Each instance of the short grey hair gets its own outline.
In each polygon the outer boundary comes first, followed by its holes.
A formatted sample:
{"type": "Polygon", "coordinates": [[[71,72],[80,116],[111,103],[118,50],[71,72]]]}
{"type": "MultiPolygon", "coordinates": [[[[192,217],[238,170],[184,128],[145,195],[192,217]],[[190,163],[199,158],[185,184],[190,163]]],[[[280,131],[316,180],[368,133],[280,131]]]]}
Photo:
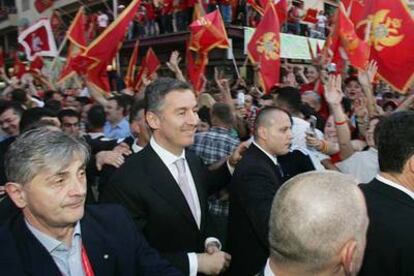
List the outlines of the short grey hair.
{"type": "Polygon", "coordinates": [[[365,237],[368,224],[368,217],[364,198],[354,179],[338,172],[326,172],[312,172],[299,175],[289,180],[279,189],[273,202],[269,224],[269,233],[270,255],[275,262],[283,266],[296,266],[306,270],[312,274],[320,271],[327,267],[333,260],[347,241],[354,239],[360,247],[362,257],[365,244],[365,237]]]}
{"type": "Polygon", "coordinates": [[[24,133],[15,140],[9,148],[5,156],[5,168],[6,176],[8,181],[18,183],[23,185],[29,182],[42,170],[49,170],[53,172],[58,171],[68,166],[73,160],[75,156],[80,158],[86,166],[89,159],[89,147],[84,141],[78,138],[67,135],[58,128],[49,126],[47,127],[42,127],[30,130],[24,133]]]}
{"type": "Polygon", "coordinates": [[[321,103],[322,98],[321,97],[319,94],[314,91],[310,90],[306,91],[301,95],[304,96],[310,96],[314,98],[318,103],[321,103]]]}
{"type": "Polygon", "coordinates": [[[174,91],[191,90],[192,92],[192,86],[186,82],[171,78],[158,78],[145,88],[145,96],[144,100],[145,104],[145,111],[151,111],[155,113],[160,111],[164,102],[165,96],[169,93],[174,91]]]}

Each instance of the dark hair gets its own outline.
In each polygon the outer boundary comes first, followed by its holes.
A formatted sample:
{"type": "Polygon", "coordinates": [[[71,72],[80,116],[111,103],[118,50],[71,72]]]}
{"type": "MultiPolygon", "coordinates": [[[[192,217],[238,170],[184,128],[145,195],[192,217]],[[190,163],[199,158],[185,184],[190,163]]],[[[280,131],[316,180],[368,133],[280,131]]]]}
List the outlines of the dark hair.
{"type": "Polygon", "coordinates": [[[211,118],[216,118],[221,122],[230,127],[231,126],[233,125],[234,121],[233,113],[232,112],[231,108],[228,104],[222,103],[216,103],[212,106],[211,111],[211,118]]]}
{"type": "Polygon", "coordinates": [[[105,124],[106,120],[106,116],[104,107],[101,105],[95,105],[91,107],[87,113],[87,118],[88,128],[91,129],[96,129],[103,128],[105,124]]]}
{"type": "Polygon", "coordinates": [[[27,94],[25,90],[21,89],[14,89],[11,93],[11,99],[14,103],[15,102],[22,104],[25,104],[27,100],[27,94]]]}
{"type": "Polygon", "coordinates": [[[407,160],[414,154],[414,111],[403,111],[401,112],[397,112],[390,115],[381,120],[376,127],[377,132],[376,134],[378,142],[377,144],[378,150],[378,155],[380,171],[384,172],[401,173],[407,160]]]}
{"type": "Polygon", "coordinates": [[[80,117],[79,113],[72,109],[64,109],[62,110],[58,113],[58,115],[59,121],[62,122],[64,117],[77,117],[80,121],[80,117]]]}
{"type": "Polygon", "coordinates": [[[35,123],[39,121],[44,117],[56,117],[56,113],[50,110],[45,108],[36,107],[27,110],[23,113],[20,121],[19,128],[19,129],[21,133],[30,128],[35,123]]]}
{"type": "Polygon", "coordinates": [[[12,109],[16,115],[17,114],[20,118],[21,117],[24,111],[25,111],[20,103],[15,102],[11,101],[7,101],[0,105],[0,115],[7,111],[7,110],[12,109]]]}
{"type": "Polygon", "coordinates": [[[145,109],[145,104],[143,100],[139,100],[141,101],[137,101],[132,105],[129,118],[129,122],[131,123],[135,120],[139,120],[140,118],[138,116],[140,111],[145,109]]]}
{"type": "Polygon", "coordinates": [[[292,87],[283,87],[276,90],[277,97],[277,102],[282,102],[283,104],[290,112],[295,113],[300,112],[300,111],[302,104],[300,91],[296,88],[292,87]]]}
{"type": "Polygon", "coordinates": [[[204,106],[197,111],[200,120],[209,124],[210,127],[211,125],[210,109],[208,107],[204,106]]]}
{"type": "Polygon", "coordinates": [[[56,100],[51,99],[46,102],[45,103],[44,108],[46,108],[55,112],[58,113],[62,107],[61,102],[60,102],[57,100],[56,100]]]}
{"type": "Polygon", "coordinates": [[[44,96],[43,98],[45,102],[46,102],[53,99],[54,94],[59,94],[63,97],[62,93],[61,93],[58,91],[50,90],[48,90],[44,92],[44,96]]]}
{"type": "Polygon", "coordinates": [[[257,136],[257,131],[259,127],[264,125],[269,123],[269,117],[272,112],[279,111],[284,113],[287,114],[292,124],[293,124],[293,121],[291,116],[289,112],[281,108],[273,106],[267,106],[269,107],[265,107],[259,111],[255,120],[254,129],[254,135],[257,136]]]}
{"type": "Polygon", "coordinates": [[[156,112],[160,111],[160,109],[164,101],[165,96],[169,93],[173,91],[182,90],[192,90],[191,85],[186,82],[171,78],[158,78],[153,82],[145,88],[145,99],[144,97],[145,105],[145,112],[149,111],[156,112]]]}
{"type": "Polygon", "coordinates": [[[128,108],[127,102],[123,96],[119,95],[115,96],[114,96],[108,99],[108,101],[115,101],[117,103],[117,107],[118,109],[121,108],[123,109],[123,115],[125,116],[127,114],[128,108]]]}
{"type": "Polygon", "coordinates": [[[359,78],[355,76],[351,76],[347,78],[344,80],[344,85],[347,86],[350,82],[354,81],[358,83],[359,84],[360,84],[358,79],[359,78]]]}

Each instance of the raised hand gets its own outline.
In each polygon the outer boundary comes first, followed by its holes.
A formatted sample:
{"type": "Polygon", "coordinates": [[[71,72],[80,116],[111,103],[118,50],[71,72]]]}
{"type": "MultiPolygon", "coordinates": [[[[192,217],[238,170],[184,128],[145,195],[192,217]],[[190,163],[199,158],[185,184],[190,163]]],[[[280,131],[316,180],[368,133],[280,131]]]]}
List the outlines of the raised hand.
{"type": "Polygon", "coordinates": [[[324,95],[327,102],[331,105],[340,105],[343,98],[343,94],[341,86],[342,84],[342,79],[340,75],[329,75],[327,83],[324,85],[325,89],[325,93],[324,95]]]}
{"type": "Polygon", "coordinates": [[[176,72],[177,72],[177,69],[179,69],[179,64],[181,60],[181,58],[178,51],[173,51],[171,54],[169,61],[166,64],[171,71],[176,72]]]}

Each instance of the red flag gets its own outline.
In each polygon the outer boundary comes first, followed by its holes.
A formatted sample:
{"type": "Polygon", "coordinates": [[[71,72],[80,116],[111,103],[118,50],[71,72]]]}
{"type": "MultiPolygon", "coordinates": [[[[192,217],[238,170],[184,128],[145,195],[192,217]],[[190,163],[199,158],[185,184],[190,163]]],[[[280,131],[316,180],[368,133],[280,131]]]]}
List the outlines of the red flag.
{"type": "Polygon", "coordinates": [[[208,63],[208,58],[207,54],[203,53],[195,53],[196,57],[195,61],[193,57],[193,52],[189,49],[187,48],[186,56],[187,68],[187,75],[188,79],[191,83],[193,86],[194,90],[198,95],[202,90],[204,84],[205,78],[204,80],[205,69],[208,63]]]}
{"type": "Polygon", "coordinates": [[[218,9],[198,19],[190,24],[190,31],[191,35],[190,40],[190,44],[189,48],[194,51],[207,53],[212,49],[217,47],[220,48],[228,48],[229,44],[227,35],[221,15],[218,9]]]}
{"type": "Polygon", "coordinates": [[[26,54],[27,59],[32,60],[34,59],[35,55],[50,56],[56,56],[57,52],[56,46],[49,20],[47,19],[42,19],[38,21],[38,22],[21,32],[18,38],[19,43],[24,47],[26,54]]]}
{"type": "Polygon", "coordinates": [[[370,51],[370,47],[367,42],[363,41],[357,36],[354,25],[350,19],[346,15],[343,5],[340,5],[338,12],[338,19],[336,27],[342,48],[346,54],[351,64],[355,67],[363,70],[366,66],[369,60],[370,51]]]}
{"type": "MultiPolygon", "coordinates": [[[[358,21],[359,22],[367,16],[366,11],[367,6],[365,5],[364,0],[342,0],[342,2],[345,8],[346,13],[354,24],[357,25],[358,21]]],[[[359,37],[362,38],[364,37],[359,37]]]]}
{"type": "Polygon", "coordinates": [[[413,49],[414,33],[414,21],[407,7],[403,1],[399,0],[392,1],[386,0],[376,0],[365,4],[365,10],[366,16],[356,26],[365,31],[368,25],[370,31],[367,36],[371,47],[371,54],[370,59],[377,61],[379,76],[388,83],[395,89],[403,93],[406,92],[414,80],[414,53],[413,49]]]}
{"type": "Polygon", "coordinates": [[[127,71],[125,78],[125,84],[127,88],[132,88],[135,81],[134,82],[134,77],[136,65],[138,54],[139,45],[139,41],[137,38],[137,40],[130,58],[127,71]]]}
{"type": "Polygon", "coordinates": [[[14,58],[14,64],[13,68],[14,70],[14,75],[18,78],[20,79],[22,76],[23,75],[27,72],[26,65],[19,59],[18,54],[16,51],[14,58]]]}
{"type": "Polygon", "coordinates": [[[42,67],[43,69],[44,63],[43,58],[40,56],[36,56],[34,60],[30,63],[29,71],[35,73],[41,73],[42,67]]]}
{"type": "Polygon", "coordinates": [[[308,22],[315,24],[317,21],[317,16],[318,12],[317,9],[310,9],[312,8],[308,9],[304,18],[303,17],[303,21],[308,22]]]}
{"type": "MultiPolygon", "coordinates": [[[[65,67],[62,70],[59,77],[58,84],[63,82],[70,77],[74,75],[75,72],[79,72],[81,69],[74,64],[73,59],[74,57],[83,52],[86,47],[85,28],[85,20],[86,20],[83,6],[78,11],[67,32],[67,37],[70,44],[69,44],[67,52],[67,59],[65,67]]],[[[81,67],[86,70],[87,67],[81,67]]]]}
{"type": "Polygon", "coordinates": [[[38,13],[42,13],[43,12],[49,8],[53,5],[53,0],[35,0],[34,5],[38,13]]]}
{"type": "Polygon", "coordinates": [[[278,17],[281,26],[287,19],[288,7],[288,5],[287,0],[279,0],[276,4],[275,2],[277,1],[261,0],[247,0],[247,4],[248,2],[259,14],[263,16],[264,12],[265,9],[268,3],[272,3],[276,6],[275,7],[278,17]]]}
{"type": "Polygon", "coordinates": [[[4,56],[4,52],[2,47],[0,47],[0,68],[4,68],[5,64],[4,56]]]}
{"type": "Polygon", "coordinates": [[[121,46],[130,23],[136,14],[140,4],[140,0],[133,0],[113,22],[90,44],[82,55],[82,56],[95,61],[87,67],[87,76],[88,82],[101,92],[110,92],[110,87],[106,71],[107,65],[111,63],[115,56],[121,46]]]}
{"type": "Polygon", "coordinates": [[[147,79],[151,79],[153,74],[157,71],[160,66],[160,62],[152,48],[150,47],[147,51],[147,52],[142,62],[140,71],[139,72],[136,79],[137,81],[136,86],[135,86],[138,91],[142,84],[142,78],[144,75],[147,79]]]}
{"type": "Polygon", "coordinates": [[[280,60],[280,37],[278,17],[277,16],[274,5],[268,5],[261,21],[255,31],[248,45],[248,53],[249,57],[253,63],[260,64],[260,68],[259,71],[262,85],[266,93],[269,93],[271,88],[279,82],[280,60]]]}

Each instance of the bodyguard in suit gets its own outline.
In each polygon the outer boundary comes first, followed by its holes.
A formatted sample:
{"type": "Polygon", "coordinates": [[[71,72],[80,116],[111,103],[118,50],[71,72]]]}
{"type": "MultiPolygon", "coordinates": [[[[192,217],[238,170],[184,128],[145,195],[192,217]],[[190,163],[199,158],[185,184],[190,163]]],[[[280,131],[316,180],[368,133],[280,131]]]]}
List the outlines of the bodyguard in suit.
{"type": "Polygon", "coordinates": [[[106,205],[92,206],[85,209],[86,187],[85,167],[88,159],[88,147],[75,137],[71,137],[54,127],[42,127],[26,132],[18,137],[7,152],[5,165],[7,178],[6,191],[15,204],[21,211],[0,228],[0,275],[86,275],[183,275],[160,257],[157,252],[148,245],[144,238],[137,230],[126,212],[120,206],[106,205]]]}
{"type": "MultiPolygon", "coordinates": [[[[153,133],[150,143],[140,152],[131,156],[117,172],[105,189],[101,198],[103,202],[111,202],[120,203],[128,209],[136,224],[143,232],[149,243],[174,265],[187,275],[196,275],[197,273],[216,274],[226,269],[229,264],[230,256],[223,252],[219,251],[220,246],[216,239],[206,239],[215,235],[209,222],[207,208],[207,195],[230,181],[230,175],[226,164],[210,173],[198,157],[184,149],[192,144],[198,121],[197,104],[194,93],[188,84],[174,79],[162,78],[156,80],[145,89],[146,115],[146,120],[153,133]],[[205,253],[205,245],[218,245],[210,247],[210,254],[205,253]]],[[[232,154],[229,161],[233,163],[236,155],[232,154]]]]}
{"type": "Polygon", "coordinates": [[[299,151],[290,152],[292,137],[291,127],[292,125],[290,115],[283,110],[275,107],[266,107],[260,111],[256,119],[254,131],[254,140],[235,169],[230,186],[230,199],[228,245],[232,260],[229,272],[230,275],[254,275],[264,266],[269,253],[268,248],[268,224],[270,211],[273,198],[277,191],[284,181],[300,173],[315,169],[309,157],[299,151]]]}
{"type": "Polygon", "coordinates": [[[361,266],[365,247],[368,222],[367,210],[363,195],[357,185],[356,181],[349,176],[334,171],[325,171],[323,172],[311,172],[299,175],[286,182],[278,191],[273,201],[269,223],[269,240],[270,256],[263,270],[259,275],[267,276],[328,275],[356,275],[361,266]]]}
{"type": "Polygon", "coordinates": [[[387,117],[376,126],[375,136],[378,147],[378,153],[380,172],[370,183],[360,185],[366,199],[370,223],[367,236],[367,245],[363,264],[360,275],[391,275],[395,276],[402,275],[414,275],[414,158],[414,111],[396,112],[387,117]]]}

